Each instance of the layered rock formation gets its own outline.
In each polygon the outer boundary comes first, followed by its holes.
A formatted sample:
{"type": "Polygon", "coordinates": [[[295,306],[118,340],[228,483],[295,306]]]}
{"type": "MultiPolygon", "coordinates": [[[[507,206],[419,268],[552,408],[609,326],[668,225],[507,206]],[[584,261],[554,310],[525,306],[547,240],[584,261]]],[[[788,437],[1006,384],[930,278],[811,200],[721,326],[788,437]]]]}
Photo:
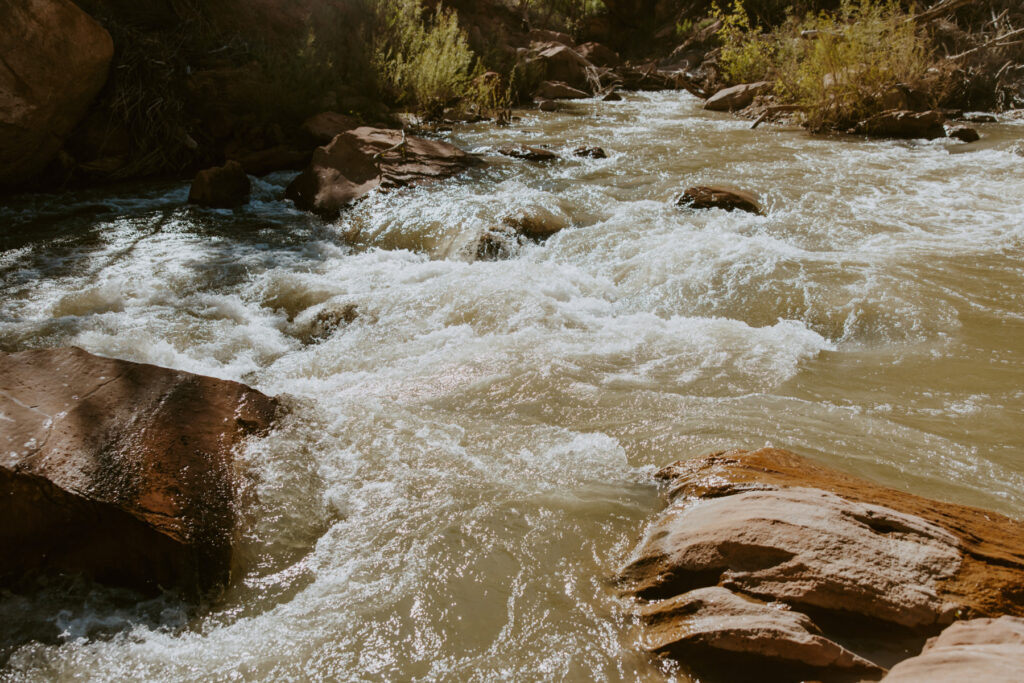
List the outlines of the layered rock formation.
{"type": "Polygon", "coordinates": [[[934,634],[958,619],[1024,615],[1024,524],[994,513],[917,497],[838,472],[786,451],[765,449],[719,453],[666,467],[657,476],[668,483],[671,504],[651,526],[619,579],[627,592],[644,601],[639,614],[648,627],[644,644],[651,651],[676,656],[699,672],[723,675],[722,664],[757,668],[760,680],[796,680],[807,675],[821,680],[845,680],[854,675],[873,680],[881,677],[883,660],[892,658],[893,641],[913,648],[914,639],[934,634]],[[803,613],[808,620],[772,611],[767,602],[803,613]],[[743,653],[741,660],[722,660],[721,652],[743,653]],[[725,604],[730,618],[719,617],[725,604]]]}
{"type": "Polygon", "coordinates": [[[232,450],[248,435],[263,433],[270,427],[276,411],[275,400],[240,384],[147,365],[98,357],[76,348],[0,354],[0,547],[0,579],[13,582],[26,572],[64,571],[84,573],[102,581],[145,589],[178,587],[188,594],[201,594],[226,583],[230,576],[235,517],[236,477],[232,450]]]}
{"type": "Polygon", "coordinates": [[[376,189],[389,189],[449,178],[481,163],[479,159],[445,142],[408,136],[397,130],[361,127],[337,135],[330,144],[316,149],[309,167],[287,187],[286,197],[294,201],[298,207],[328,218],[336,217],[345,207],[376,189]]]}

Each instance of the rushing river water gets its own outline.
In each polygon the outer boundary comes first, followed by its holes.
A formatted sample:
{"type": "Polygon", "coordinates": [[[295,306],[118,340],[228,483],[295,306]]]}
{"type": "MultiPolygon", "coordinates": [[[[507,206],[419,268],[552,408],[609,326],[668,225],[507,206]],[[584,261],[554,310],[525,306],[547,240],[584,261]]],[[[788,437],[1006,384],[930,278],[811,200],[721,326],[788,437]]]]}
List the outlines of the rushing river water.
{"type": "Polygon", "coordinates": [[[334,224],[324,224],[277,200],[288,175],[257,181],[253,204],[236,212],[188,209],[186,185],[8,200],[0,210],[0,350],[75,345],[100,354],[238,380],[271,394],[289,394],[292,410],[280,429],[242,454],[256,501],[247,510],[236,584],[221,601],[195,616],[169,596],[153,600],[67,581],[0,598],[0,680],[421,680],[425,681],[654,680],[681,676],[634,650],[637,631],[609,580],[661,503],[650,476],[656,466],[722,448],[775,445],[912,492],[1024,516],[1024,164],[1013,148],[1024,127],[1011,121],[981,127],[981,144],[823,139],[704,112],[691,95],[672,93],[570,105],[560,114],[526,114],[510,128],[468,127],[454,132],[452,142],[486,156],[488,166],[442,184],[370,198],[334,224]],[[560,222],[568,228],[502,262],[473,262],[478,234],[509,214],[560,222]],[[678,210],[672,200],[688,185],[723,182],[758,192],[769,210],[768,216],[678,210]],[[551,145],[566,158],[544,166],[499,157],[490,150],[512,141],[551,145]],[[316,328],[320,312],[357,305],[359,317],[333,331],[316,328]],[[580,144],[600,144],[610,153],[606,160],[574,159],[568,151],[580,144]]]}

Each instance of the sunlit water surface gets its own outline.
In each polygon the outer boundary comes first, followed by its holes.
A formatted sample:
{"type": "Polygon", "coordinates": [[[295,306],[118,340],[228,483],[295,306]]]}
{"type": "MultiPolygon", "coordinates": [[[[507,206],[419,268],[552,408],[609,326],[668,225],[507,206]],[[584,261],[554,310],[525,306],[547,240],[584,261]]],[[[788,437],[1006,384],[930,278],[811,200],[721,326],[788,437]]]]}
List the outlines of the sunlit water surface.
{"type": "Polygon", "coordinates": [[[238,212],[188,209],[186,184],[9,200],[0,210],[0,350],[77,345],[95,353],[233,379],[288,398],[292,411],[277,431],[242,454],[257,502],[246,510],[237,581],[222,601],[194,614],[169,595],[151,601],[69,580],[0,599],[1,678],[13,680],[389,680],[404,681],[655,680],[683,676],[636,652],[636,628],[609,580],[661,503],[650,476],[655,467],[725,447],[783,446],[900,489],[1024,515],[1024,159],[1013,151],[1024,126],[1010,121],[981,127],[981,144],[815,139],[796,129],[750,129],[749,122],[701,111],[697,99],[675,93],[630,96],[625,103],[577,103],[556,114],[525,113],[511,128],[471,127],[453,132],[450,140],[485,157],[489,166],[444,184],[371,197],[334,224],[322,224],[279,200],[287,173],[256,182],[255,202],[238,212]],[[542,245],[527,245],[510,261],[473,261],[479,233],[510,215],[525,215],[569,226],[542,245]],[[682,189],[700,183],[728,183],[761,194],[769,216],[680,210],[672,202],[682,189]],[[549,145],[566,158],[549,166],[513,161],[492,152],[506,141],[549,145]],[[315,334],[318,314],[356,304],[359,318],[321,338],[315,334]],[[568,152],[581,143],[604,146],[607,160],[576,160],[568,152]]]}

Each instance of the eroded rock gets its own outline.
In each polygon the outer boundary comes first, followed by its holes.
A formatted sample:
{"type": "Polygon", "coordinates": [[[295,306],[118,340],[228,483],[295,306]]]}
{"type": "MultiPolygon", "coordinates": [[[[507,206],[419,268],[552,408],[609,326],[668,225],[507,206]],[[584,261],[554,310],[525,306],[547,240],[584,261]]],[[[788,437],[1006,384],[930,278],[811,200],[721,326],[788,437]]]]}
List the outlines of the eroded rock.
{"type": "Polygon", "coordinates": [[[884,681],[891,683],[961,683],[965,681],[1024,681],[1024,619],[1004,616],[997,619],[977,619],[954,624],[929,641],[920,655],[903,661],[894,667],[884,681]]]}
{"type": "Polygon", "coordinates": [[[501,146],[497,151],[504,156],[535,162],[543,162],[555,160],[559,158],[557,154],[549,150],[543,148],[518,144],[501,146]]]}
{"type": "Polygon", "coordinates": [[[0,7],[0,186],[20,184],[35,177],[54,157],[105,83],[113,53],[113,42],[106,30],[69,0],[5,0],[0,7]]]}
{"type": "MultiPolygon", "coordinates": [[[[830,629],[845,624],[845,634],[854,629],[858,656],[870,661],[895,638],[933,634],[956,619],[1004,615],[1024,617],[1024,524],[987,511],[920,498],[817,465],[793,453],[772,449],[718,453],[665,467],[657,476],[668,482],[671,504],[650,527],[619,579],[628,592],[650,602],[640,613],[653,612],[697,588],[716,586],[767,602],[780,602],[812,615],[831,640],[830,629]]],[[[699,610],[684,615],[667,607],[669,618],[658,627],[686,629],[699,610]]],[[[766,668],[778,664],[776,655],[763,655],[766,668]]]]}
{"type": "Polygon", "coordinates": [[[101,581],[147,589],[176,587],[195,595],[226,584],[230,575],[235,522],[236,480],[233,450],[248,435],[265,433],[274,419],[277,401],[240,384],[147,365],[98,357],[75,347],[0,354],[0,539],[0,577],[11,582],[27,572],[64,571],[87,574],[101,581]]]}
{"type": "Polygon", "coordinates": [[[599,159],[603,159],[607,158],[607,154],[603,148],[596,146],[579,146],[573,150],[573,155],[577,157],[599,159]]]}
{"type": "Polygon", "coordinates": [[[709,209],[716,208],[731,212],[737,210],[748,212],[757,215],[763,215],[763,210],[758,200],[753,194],[738,190],[715,186],[698,186],[687,189],[677,201],[677,205],[695,209],[709,209]]]}
{"type": "Polygon", "coordinates": [[[594,66],[571,48],[561,44],[551,44],[537,54],[535,59],[541,63],[547,80],[562,82],[574,88],[581,90],[588,90],[588,69],[594,66]]]}
{"type": "Polygon", "coordinates": [[[976,129],[966,126],[954,126],[947,128],[946,132],[948,137],[956,139],[966,143],[971,143],[980,140],[980,135],[976,129]]]}

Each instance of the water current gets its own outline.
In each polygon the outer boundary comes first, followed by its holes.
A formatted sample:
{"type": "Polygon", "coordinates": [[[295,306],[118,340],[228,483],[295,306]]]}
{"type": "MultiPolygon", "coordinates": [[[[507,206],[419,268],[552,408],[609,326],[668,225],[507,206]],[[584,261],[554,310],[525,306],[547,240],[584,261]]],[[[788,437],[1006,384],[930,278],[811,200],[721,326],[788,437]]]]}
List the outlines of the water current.
{"type": "Polygon", "coordinates": [[[758,128],[727,115],[708,113],[687,93],[632,94],[622,103],[572,103],[559,113],[526,113],[509,128],[466,125],[447,137],[489,164],[445,183],[370,197],[335,222],[323,223],[279,200],[288,173],[255,181],[254,202],[237,212],[189,208],[185,183],[9,199],[0,208],[0,350],[76,345],[95,353],[242,381],[270,394],[285,394],[292,411],[275,433],[240,454],[251,488],[240,544],[236,582],[221,600],[194,613],[170,596],[149,600],[67,579],[0,597],[0,680],[293,681],[315,680],[476,681],[686,680],[639,652],[629,608],[609,580],[662,502],[650,476],[657,466],[719,449],[775,445],[908,491],[1024,517],[1024,158],[1013,149],[1024,136],[1024,120],[982,125],[982,143],[873,141],[813,137],[795,128],[758,128]],[[482,231],[511,215],[565,225],[563,231],[502,261],[475,261],[473,248],[482,231]],[[760,194],[768,215],[680,210],[672,201],[687,186],[723,182],[760,194]],[[492,151],[508,141],[550,146],[564,158],[547,165],[507,159],[492,151]],[[354,305],[359,313],[353,322],[324,330],[317,316],[354,305]],[[608,159],[574,159],[568,151],[581,144],[602,145],[608,159]]]}

